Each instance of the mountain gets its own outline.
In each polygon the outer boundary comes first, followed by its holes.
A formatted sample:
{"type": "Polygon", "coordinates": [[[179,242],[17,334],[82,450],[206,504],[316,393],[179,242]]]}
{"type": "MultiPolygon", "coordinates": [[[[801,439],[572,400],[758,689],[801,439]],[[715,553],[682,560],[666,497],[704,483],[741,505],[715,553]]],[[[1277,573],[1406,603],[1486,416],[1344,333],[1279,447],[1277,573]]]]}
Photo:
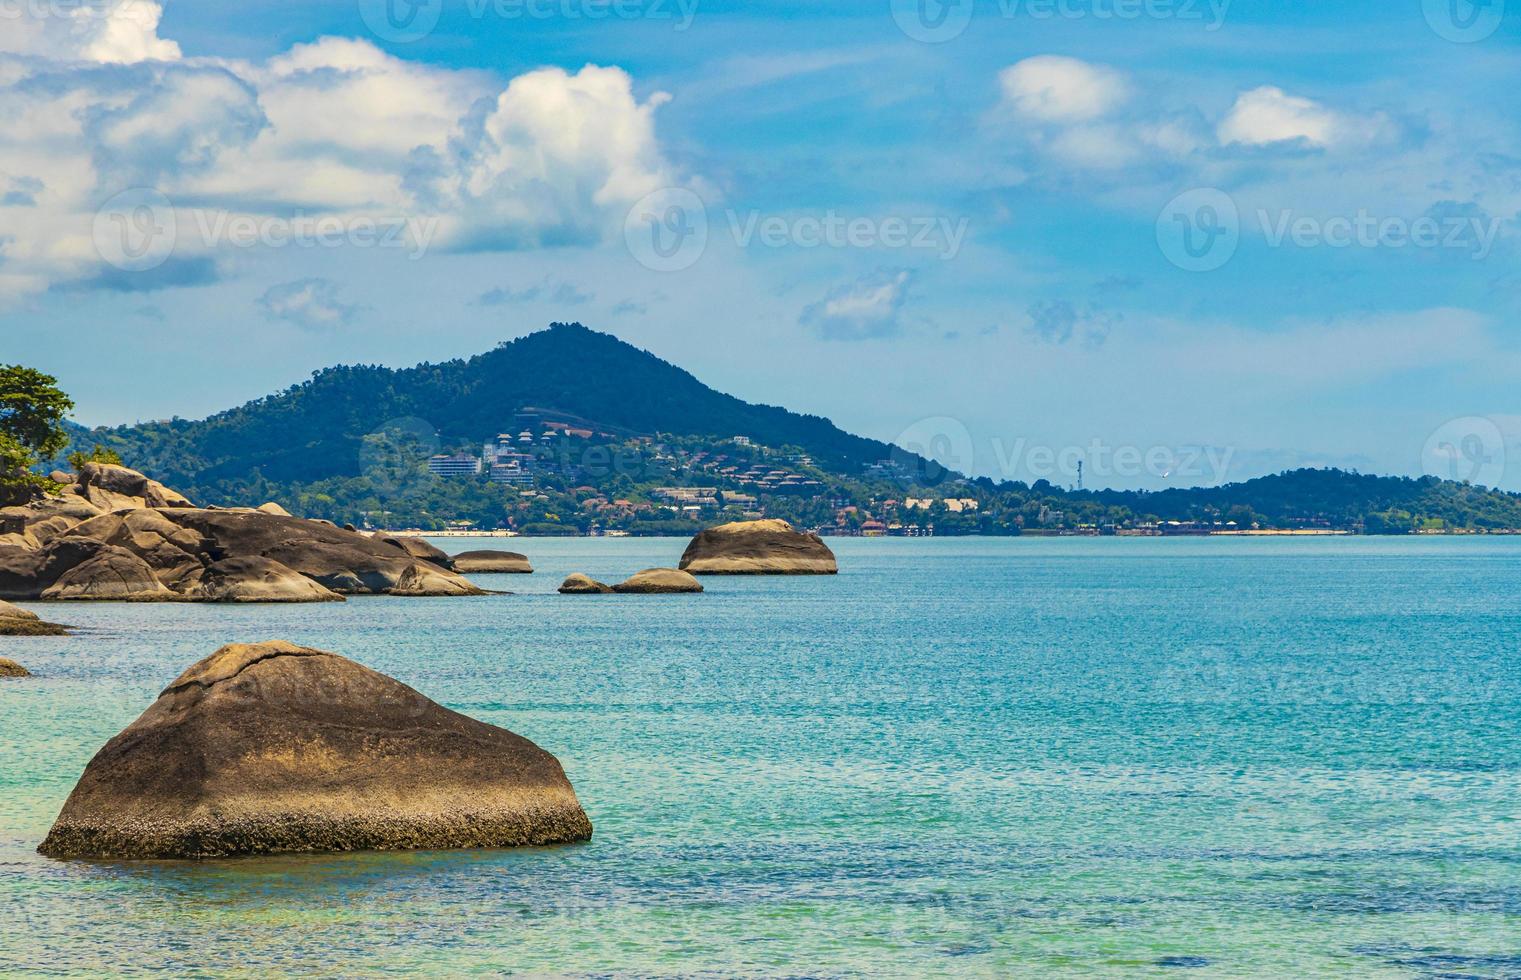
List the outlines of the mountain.
{"type": "Polygon", "coordinates": [[[169,484],[189,489],[260,476],[276,483],[306,483],[361,474],[364,437],[398,420],[420,420],[435,429],[440,449],[475,447],[511,427],[516,414],[530,407],[548,416],[579,420],[621,434],[742,435],[769,446],[797,446],[829,469],[855,473],[893,452],[887,444],[848,434],[826,419],[748,403],[705,386],[688,372],[618,339],[577,324],[557,324],[473,358],[398,370],[377,366],[341,366],[320,371],[303,384],[200,421],[172,420],[93,433],[80,441],[105,438],[125,459],[169,484]]]}
{"type": "Polygon", "coordinates": [[[321,371],[302,384],[200,421],[176,420],[108,429],[70,429],[77,448],[103,444],[128,463],[205,504],[234,505],[274,500],[298,515],[364,525],[438,529],[458,523],[539,533],[581,533],[600,528],[638,533],[688,533],[705,524],[759,514],[829,531],[967,534],[1061,533],[1102,529],[1195,533],[1218,528],[1332,529],[1385,532],[1521,529],[1521,496],[1433,478],[1378,477],[1336,470],[1300,470],[1226,486],[1158,491],[1068,491],[1040,480],[1035,485],[964,479],[901,449],[844,432],[825,419],[749,403],[706,387],[686,371],[617,339],[576,324],[558,324],[475,357],[399,370],[376,366],[340,366],[321,371]],[[475,452],[504,432],[526,470],[494,483],[483,474],[440,479],[428,471],[429,456],[461,450],[475,452]]]}

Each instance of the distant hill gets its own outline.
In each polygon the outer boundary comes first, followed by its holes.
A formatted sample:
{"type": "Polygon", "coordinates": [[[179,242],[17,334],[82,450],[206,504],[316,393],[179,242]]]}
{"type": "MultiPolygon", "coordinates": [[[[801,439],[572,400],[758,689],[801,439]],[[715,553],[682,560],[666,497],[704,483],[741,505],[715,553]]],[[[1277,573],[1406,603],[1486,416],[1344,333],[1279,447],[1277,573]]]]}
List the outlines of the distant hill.
{"type": "Polygon", "coordinates": [[[849,434],[823,418],[750,403],[711,389],[684,370],[616,338],[576,324],[558,324],[475,357],[399,370],[378,366],[340,366],[320,371],[303,384],[200,421],[155,422],[79,435],[79,442],[105,437],[130,462],[171,485],[191,488],[251,478],[256,470],[273,483],[306,483],[360,474],[363,438],[393,420],[419,418],[435,428],[443,449],[476,445],[511,426],[516,413],[529,408],[591,421],[615,433],[727,436],[744,435],[767,445],[800,447],[827,469],[856,473],[893,452],[887,444],[849,434]]]}
{"type": "Polygon", "coordinates": [[[635,533],[684,533],[699,525],[758,512],[841,533],[934,525],[936,534],[1064,533],[1107,528],[1143,531],[1161,521],[1193,524],[1183,534],[1219,527],[1323,528],[1399,534],[1427,530],[1521,530],[1521,496],[1443,480],[1370,476],[1338,470],[1300,470],[1226,486],[1158,491],[1069,491],[1056,486],[963,479],[901,449],[847,433],[823,418],[747,402],[711,389],[684,370],[611,336],[574,324],[557,324],[476,357],[398,370],[379,366],[342,366],[320,371],[305,383],[200,421],[178,420],[92,430],[70,427],[76,448],[107,445],[131,465],[207,504],[243,504],[274,500],[300,515],[361,524],[442,528],[459,521],[561,534],[620,528],[635,533]],[[526,493],[479,478],[439,480],[426,471],[427,456],[460,448],[479,453],[482,442],[521,425],[541,433],[530,440],[539,462],[526,493]],[[723,496],[672,506],[670,487],[709,487],[723,496]],[[596,452],[630,454],[633,468],[592,465],[596,452]],[[562,457],[542,437],[578,446],[581,454],[562,457]],[[397,424],[410,435],[398,442],[389,433],[397,424]]]}

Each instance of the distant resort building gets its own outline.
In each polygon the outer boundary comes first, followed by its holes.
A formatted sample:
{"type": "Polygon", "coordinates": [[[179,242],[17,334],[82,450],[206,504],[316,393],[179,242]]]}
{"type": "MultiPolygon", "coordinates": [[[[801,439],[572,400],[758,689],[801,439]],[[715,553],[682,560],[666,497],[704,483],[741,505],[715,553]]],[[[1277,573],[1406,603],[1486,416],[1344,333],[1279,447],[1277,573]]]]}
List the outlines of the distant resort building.
{"type": "Polygon", "coordinates": [[[444,478],[477,477],[483,472],[483,462],[481,458],[465,453],[451,455],[435,455],[428,460],[428,469],[432,474],[444,478]]]}

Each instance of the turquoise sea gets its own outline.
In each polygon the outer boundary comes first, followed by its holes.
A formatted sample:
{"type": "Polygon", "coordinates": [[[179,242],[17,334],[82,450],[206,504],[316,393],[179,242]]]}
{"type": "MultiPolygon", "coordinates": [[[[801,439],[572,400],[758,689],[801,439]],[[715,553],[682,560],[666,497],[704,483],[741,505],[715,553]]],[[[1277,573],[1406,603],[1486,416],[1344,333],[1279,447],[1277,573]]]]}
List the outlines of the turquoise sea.
{"type": "Polygon", "coordinates": [[[215,975],[1016,975],[1192,972],[1196,975],[1521,976],[1521,538],[1418,539],[841,540],[838,578],[710,580],[702,597],[560,597],[553,590],[571,570],[611,579],[678,558],[684,541],[599,539],[438,542],[448,550],[507,546],[530,553],[537,576],[475,578],[518,595],[442,600],[357,599],[340,606],[258,607],[79,605],[45,610],[83,629],[72,639],[0,639],[0,650],[40,675],[0,685],[0,973],[215,975]],[[450,707],[532,738],[561,759],[597,829],[591,844],[543,850],[282,857],[206,863],[61,864],[33,852],[87,760],[186,666],[226,642],[272,638],[334,650],[394,676],[450,707]]]}

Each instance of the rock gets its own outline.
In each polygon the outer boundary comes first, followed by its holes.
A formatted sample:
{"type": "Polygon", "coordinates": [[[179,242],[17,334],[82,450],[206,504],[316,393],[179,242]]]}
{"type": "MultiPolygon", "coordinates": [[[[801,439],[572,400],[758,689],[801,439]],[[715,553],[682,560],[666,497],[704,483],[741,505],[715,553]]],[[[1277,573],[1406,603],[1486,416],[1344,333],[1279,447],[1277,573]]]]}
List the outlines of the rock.
{"type": "Polygon", "coordinates": [[[149,565],[135,554],[122,548],[106,545],[98,553],[65,572],[41,594],[40,598],[47,601],[163,601],[175,598],[175,594],[160,582],[149,565]]]}
{"type": "Polygon", "coordinates": [[[65,636],[69,635],[67,627],[35,619],[18,619],[0,618],[0,636],[65,636]]]}
{"type": "MultiPolygon", "coordinates": [[[[97,493],[108,500],[121,499],[138,502],[127,506],[156,508],[175,507],[194,507],[192,503],[182,495],[134,470],[118,465],[95,463],[87,463],[80,469],[78,483],[87,492],[81,495],[100,505],[94,498],[97,493]]],[[[108,510],[117,508],[103,507],[108,510]]]]}
{"type": "Polygon", "coordinates": [[[289,852],[537,846],[589,840],[593,829],[558,761],[531,741],[443,708],[409,687],[340,656],[284,643],[227,646],[191,667],[167,688],[140,718],[105,745],[88,765],[39,851],[56,858],[205,858],[289,852]]]}
{"type": "Polygon", "coordinates": [[[209,540],[215,556],[264,557],[277,562],[339,594],[381,594],[403,596],[455,596],[487,594],[461,576],[427,561],[420,561],[400,549],[364,535],[345,531],[326,523],[254,512],[210,511],[199,509],[168,509],[160,512],[166,519],[209,540]]]}
{"type": "Polygon", "coordinates": [[[171,589],[179,590],[183,582],[201,571],[210,559],[214,547],[203,535],[181,527],[166,518],[161,511],[143,509],[103,515],[80,524],[71,533],[70,537],[86,537],[127,550],[140,558],[152,568],[156,577],[171,589]]]}
{"type": "Polygon", "coordinates": [[[647,569],[636,574],[626,581],[613,587],[614,592],[622,594],[656,594],[701,593],[705,588],[691,575],[686,572],[673,569],[647,569]]]}
{"type": "MultiPolygon", "coordinates": [[[[78,567],[94,562],[93,571],[110,576],[112,567],[119,573],[131,572],[134,577],[139,577],[144,569],[151,578],[151,569],[132,553],[89,537],[65,535],[34,552],[9,552],[0,556],[0,599],[39,599],[78,567]]],[[[81,589],[84,579],[75,575],[70,581],[69,590],[74,591],[81,589]]]]}
{"type": "Polygon", "coordinates": [[[696,575],[795,575],[838,574],[836,557],[817,535],[798,532],[784,520],[762,520],[727,524],[701,532],[690,543],[680,562],[680,568],[696,575]]]}
{"type": "Polygon", "coordinates": [[[49,479],[58,484],[67,486],[75,484],[75,478],[72,474],[59,470],[54,470],[49,475],[49,479]]]}
{"type": "Polygon", "coordinates": [[[198,600],[225,603],[271,603],[345,601],[344,597],[270,559],[261,557],[224,558],[203,570],[191,595],[198,600]]]}
{"type": "Polygon", "coordinates": [[[374,538],[382,543],[399,549],[414,558],[448,569],[453,567],[450,557],[444,552],[421,538],[409,536],[383,535],[377,534],[374,538]]]}
{"type": "Polygon", "coordinates": [[[0,657],[0,678],[24,678],[32,676],[31,672],[14,661],[6,658],[0,657]]]}
{"type": "Polygon", "coordinates": [[[0,619],[16,619],[31,620],[35,621],[41,619],[38,615],[7,602],[0,600],[0,619]]]}
{"type": "Polygon", "coordinates": [[[463,574],[482,573],[509,574],[531,574],[533,569],[526,556],[517,553],[488,550],[477,550],[463,553],[452,557],[452,566],[455,571],[463,574]]]}
{"type": "Polygon", "coordinates": [[[347,531],[354,532],[358,533],[358,528],[351,523],[345,523],[342,527],[342,529],[347,531]]]}
{"type": "Polygon", "coordinates": [[[558,590],[562,594],[610,594],[614,592],[612,588],[581,573],[575,573],[566,578],[558,590]]]}
{"type": "Polygon", "coordinates": [[[256,509],[260,512],[278,516],[288,517],[292,516],[287,510],[277,503],[273,502],[267,502],[256,509]]]}

